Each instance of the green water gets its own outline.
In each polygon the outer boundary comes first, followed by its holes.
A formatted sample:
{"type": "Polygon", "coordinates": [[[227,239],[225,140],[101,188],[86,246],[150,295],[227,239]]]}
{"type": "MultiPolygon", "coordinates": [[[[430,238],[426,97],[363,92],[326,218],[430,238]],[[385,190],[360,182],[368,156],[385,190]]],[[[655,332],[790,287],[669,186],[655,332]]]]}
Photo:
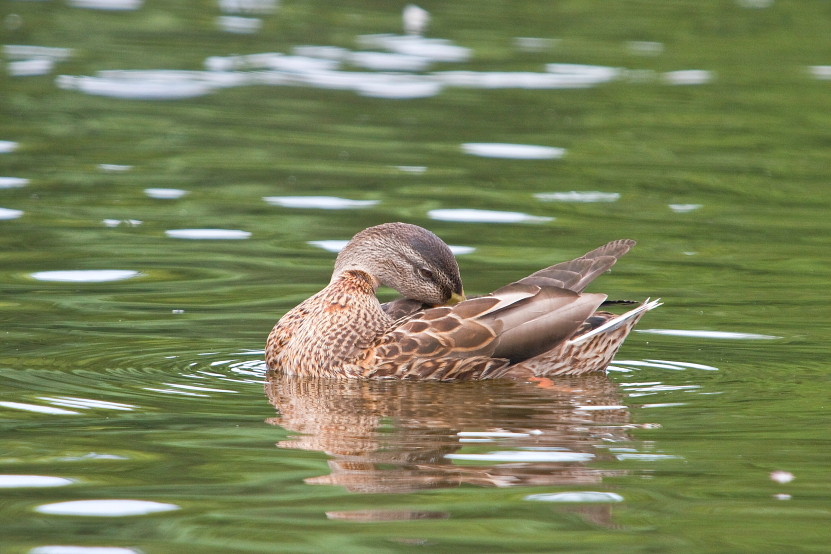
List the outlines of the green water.
{"type": "MultiPolygon", "coordinates": [[[[113,12],[72,7],[69,2],[1,2],[0,43],[73,49],[40,74],[27,74],[17,62],[43,57],[5,46],[0,73],[0,160],[0,178],[0,195],[0,209],[0,552],[62,552],[49,546],[111,547],[110,552],[821,552],[831,543],[829,321],[831,82],[814,77],[809,67],[831,65],[831,3],[806,1],[630,2],[431,2],[428,34],[469,49],[469,60],[437,62],[404,75],[424,85],[444,71],[544,73],[547,62],[623,68],[613,80],[578,89],[487,88],[454,84],[418,98],[387,98],[300,83],[279,85],[248,82],[178,99],[134,99],[78,91],[78,79],[105,70],[202,70],[208,57],[291,51],[298,44],[381,50],[358,45],[360,35],[400,32],[400,3],[283,1],[273,12],[252,1],[243,12],[224,13],[214,1],[148,2],[134,10],[113,12]],[[263,342],[279,315],[326,284],[334,255],[308,241],[344,240],[365,226],[393,220],[422,224],[452,244],[476,249],[459,257],[467,293],[478,294],[616,238],[636,238],[640,245],[591,288],[617,298],[663,298],[664,306],[646,315],[607,376],[559,381],[549,388],[513,383],[274,383],[264,389],[263,342]],[[561,159],[480,158],[463,152],[465,143],[507,143],[565,148],[561,159]],[[494,210],[552,219],[510,223],[437,220],[429,214],[436,209],[494,210]],[[281,207],[263,197],[330,196],[378,203],[342,210],[281,207]],[[570,191],[616,193],[620,198],[605,202],[542,201],[534,194],[570,191]],[[251,233],[239,240],[174,238],[167,230],[220,229],[251,233]],[[250,35],[220,30],[221,16],[242,16],[261,27],[250,35]],[[668,71],[707,70],[699,84],[669,84],[668,71]],[[41,274],[77,270],[123,270],[125,279],[90,282],[103,274],[41,274]],[[151,188],[186,190],[180,198],[154,198],[151,188]],[[126,499],[137,503],[68,505],[60,502],[126,499]]],[[[341,69],[367,72],[367,82],[380,73],[343,62],[341,69]]],[[[268,67],[239,69],[248,80],[268,67]]]]}

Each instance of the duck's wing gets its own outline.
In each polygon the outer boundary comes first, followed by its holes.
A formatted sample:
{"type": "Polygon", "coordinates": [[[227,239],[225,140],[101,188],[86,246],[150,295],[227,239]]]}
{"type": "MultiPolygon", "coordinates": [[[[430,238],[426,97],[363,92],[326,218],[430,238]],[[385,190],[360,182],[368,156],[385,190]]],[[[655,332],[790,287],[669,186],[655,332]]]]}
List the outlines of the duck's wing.
{"type": "Polygon", "coordinates": [[[428,307],[420,301],[402,297],[381,305],[381,309],[393,320],[398,320],[402,318],[410,316],[428,307]]]}
{"type": "Polygon", "coordinates": [[[597,277],[611,268],[617,261],[621,257],[627,253],[636,245],[636,241],[629,239],[620,239],[608,243],[576,259],[554,265],[536,272],[516,282],[531,285],[558,287],[580,293],[597,277]]]}
{"type": "Polygon", "coordinates": [[[607,297],[601,294],[579,294],[565,289],[516,283],[502,288],[491,295],[462,302],[452,307],[441,307],[424,310],[403,321],[379,338],[369,350],[364,363],[371,372],[365,376],[377,377],[386,376],[404,378],[469,379],[480,378],[497,369],[544,352],[570,337],[607,297]]]}
{"type": "Polygon", "coordinates": [[[531,377],[550,377],[558,375],[580,375],[586,373],[603,371],[613,359],[629,334],[645,313],[661,305],[660,300],[647,300],[637,307],[621,315],[601,311],[594,314],[567,340],[560,343],[550,350],[509,367],[500,368],[492,376],[525,379],[531,377]]]}

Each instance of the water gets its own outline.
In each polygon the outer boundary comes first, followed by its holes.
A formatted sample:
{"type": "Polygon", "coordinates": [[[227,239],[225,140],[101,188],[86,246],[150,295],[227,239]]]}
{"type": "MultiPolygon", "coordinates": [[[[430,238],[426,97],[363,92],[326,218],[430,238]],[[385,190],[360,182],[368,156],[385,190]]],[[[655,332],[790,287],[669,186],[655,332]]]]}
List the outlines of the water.
{"type": "Polygon", "coordinates": [[[420,548],[442,552],[824,551],[831,540],[828,417],[829,264],[828,111],[831,15],[825,3],[754,1],[665,4],[506,2],[423,5],[432,14],[424,38],[402,35],[399,6],[315,2],[194,2],[182,4],[88,1],[3,3],[0,93],[0,321],[0,551],[16,553],[97,552],[398,552],[420,548]],[[665,306],[646,315],[607,375],[533,385],[497,382],[464,384],[264,382],[262,342],[279,315],[326,284],[335,252],[357,230],[392,219],[428,226],[455,247],[469,294],[478,294],[616,238],[635,237],[640,245],[591,288],[618,298],[662,297],[665,306]]]}

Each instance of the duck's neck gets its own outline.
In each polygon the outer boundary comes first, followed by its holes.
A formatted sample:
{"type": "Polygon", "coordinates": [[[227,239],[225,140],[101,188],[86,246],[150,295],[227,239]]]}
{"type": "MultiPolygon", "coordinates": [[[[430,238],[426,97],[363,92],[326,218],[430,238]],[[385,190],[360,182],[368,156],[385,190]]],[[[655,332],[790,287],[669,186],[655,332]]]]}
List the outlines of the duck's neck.
{"type": "Polygon", "coordinates": [[[364,296],[370,296],[375,299],[375,293],[380,284],[378,280],[370,274],[362,270],[356,269],[349,269],[335,274],[330,283],[325,290],[330,290],[334,292],[331,296],[333,298],[343,298],[338,303],[345,305],[349,304],[350,298],[360,298],[364,296]]]}

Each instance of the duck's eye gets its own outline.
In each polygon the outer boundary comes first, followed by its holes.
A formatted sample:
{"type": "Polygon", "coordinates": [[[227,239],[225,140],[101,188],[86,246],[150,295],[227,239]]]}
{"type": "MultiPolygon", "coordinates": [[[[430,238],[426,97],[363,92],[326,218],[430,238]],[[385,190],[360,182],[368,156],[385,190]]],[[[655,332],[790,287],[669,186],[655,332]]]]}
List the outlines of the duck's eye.
{"type": "Polygon", "coordinates": [[[415,269],[418,276],[425,280],[432,280],[434,275],[432,270],[426,267],[419,267],[415,269]]]}

